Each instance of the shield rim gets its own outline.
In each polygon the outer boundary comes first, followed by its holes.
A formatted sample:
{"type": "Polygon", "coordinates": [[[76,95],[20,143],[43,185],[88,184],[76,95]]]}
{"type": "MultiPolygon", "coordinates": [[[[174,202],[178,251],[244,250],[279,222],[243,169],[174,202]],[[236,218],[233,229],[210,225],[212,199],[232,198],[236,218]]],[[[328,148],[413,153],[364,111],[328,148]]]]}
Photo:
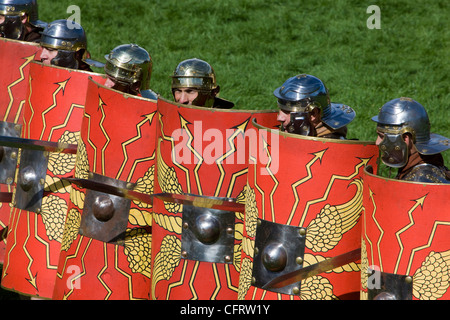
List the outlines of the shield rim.
{"type": "MultiPolygon", "coordinates": [[[[118,90],[108,87],[96,81],[91,77],[90,76],[88,80],[93,82],[96,85],[101,88],[105,89],[110,90],[117,93],[121,95],[125,98],[130,98],[147,101],[157,102],[157,100],[147,98],[141,97],[143,96],[135,95],[131,94],[122,92],[118,90]]],[[[105,73],[105,80],[107,76],[105,73]]]]}
{"type": "Polygon", "coordinates": [[[375,141],[352,140],[346,140],[326,138],[306,136],[296,134],[292,133],[289,133],[275,129],[269,128],[262,125],[256,123],[256,119],[252,119],[252,125],[256,127],[259,130],[264,130],[272,132],[270,133],[278,134],[283,137],[300,139],[313,141],[317,141],[335,143],[341,144],[341,143],[345,144],[368,145],[375,145],[375,141]]]}
{"type": "Polygon", "coordinates": [[[229,109],[211,108],[198,106],[182,104],[176,102],[168,99],[167,98],[159,97],[159,100],[161,100],[164,102],[180,107],[191,109],[205,110],[208,111],[217,112],[236,113],[240,113],[245,112],[251,114],[263,113],[267,113],[274,112],[272,113],[277,113],[280,111],[273,109],[266,109],[262,110],[258,109],[259,110],[249,109],[251,110],[243,109],[229,109]]]}
{"type": "Polygon", "coordinates": [[[371,167],[370,165],[365,167],[364,166],[363,174],[365,174],[373,178],[377,178],[380,179],[394,183],[407,184],[411,184],[429,186],[445,186],[449,184],[439,183],[430,183],[413,181],[399,180],[400,179],[390,178],[385,177],[372,173],[371,173],[366,170],[371,167]]]}

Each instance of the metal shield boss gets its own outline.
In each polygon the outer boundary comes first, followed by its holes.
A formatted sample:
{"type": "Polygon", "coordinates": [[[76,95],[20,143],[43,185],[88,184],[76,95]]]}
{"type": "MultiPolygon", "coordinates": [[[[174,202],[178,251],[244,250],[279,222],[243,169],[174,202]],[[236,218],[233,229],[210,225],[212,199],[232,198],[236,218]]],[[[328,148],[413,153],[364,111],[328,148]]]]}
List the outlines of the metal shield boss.
{"type": "Polygon", "coordinates": [[[237,299],[238,282],[241,262],[240,255],[241,250],[244,213],[243,204],[241,212],[221,210],[220,207],[228,202],[243,202],[245,198],[245,188],[247,181],[248,155],[251,142],[256,133],[250,134],[252,118],[269,126],[275,126],[277,113],[273,111],[224,110],[182,105],[159,98],[158,103],[157,148],[157,161],[155,194],[166,193],[200,196],[200,201],[194,201],[189,205],[173,201],[163,201],[155,197],[153,204],[152,249],[152,299],[195,299],[206,300],[237,299]]]}
{"type": "Polygon", "coordinates": [[[449,282],[450,260],[450,218],[448,211],[450,204],[450,184],[429,184],[389,179],[375,175],[366,169],[363,174],[364,186],[364,211],[362,219],[362,249],[361,298],[365,300],[446,300],[450,298],[449,282]]]}
{"type": "MultiPolygon", "coordinates": [[[[0,136],[15,137],[20,137],[22,128],[22,118],[23,108],[28,87],[28,81],[29,63],[40,56],[40,48],[38,44],[7,39],[5,38],[0,38],[0,63],[2,70],[0,74],[0,136]]],[[[6,246],[5,242],[7,234],[7,229],[11,207],[10,199],[13,191],[16,165],[17,165],[17,155],[18,149],[0,145],[0,191],[1,195],[0,212],[0,263],[4,263],[5,250],[6,246]]]]}
{"type": "Polygon", "coordinates": [[[71,188],[70,184],[61,179],[74,174],[77,145],[84,109],[87,80],[89,76],[99,79],[103,79],[102,75],[51,66],[45,66],[38,62],[31,62],[27,81],[29,85],[28,97],[25,102],[23,113],[23,129],[20,138],[3,138],[3,143],[19,147],[19,155],[15,189],[12,200],[13,206],[11,213],[2,281],[2,286],[26,295],[51,298],[53,292],[59,255],[71,188]]]}
{"type": "Polygon", "coordinates": [[[270,141],[264,150],[250,155],[246,196],[246,210],[239,290],[239,300],[278,299],[325,300],[336,299],[359,299],[361,226],[359,218],[363,209],[362,204],[363,181],[361,176],[363,168],[367,165],[376,166],[378,150],[374,143],[346,140],[324,139],[291,134],[271,129],[255,124],[261,140],[273,140],[278,136],[279,144],[277,148],[270,141]]]}
{"type": "Polygon", "coordinates": [[[156,155],[155,125],[158,120],[156,113],[156,101],[127,94],[108,88],[97,82],[91,80],[88,85],[85,109],[81,130],[76,163],[75,178],[85,182],[79,185],[73,185],[70,201],[68,205],[67,222],[62,244],[53,299],[86,300],[97,300],[106,299],[117,300],[150,299],[151,269],[151,225],[152,203],[136,201],[109,192],[108,188],[116,188],[151,195],[153,190],[156,155]]]}

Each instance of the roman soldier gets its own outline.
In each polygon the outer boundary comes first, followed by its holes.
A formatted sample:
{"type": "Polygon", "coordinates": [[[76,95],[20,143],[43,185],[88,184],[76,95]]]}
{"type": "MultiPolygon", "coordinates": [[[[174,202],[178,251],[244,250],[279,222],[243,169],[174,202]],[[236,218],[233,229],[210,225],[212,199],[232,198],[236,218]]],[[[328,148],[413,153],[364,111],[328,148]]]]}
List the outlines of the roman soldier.
{"type": "Polygon", "coordinates": [[[105,56],[106,62],[104,69],[108,77],[105,86],[109,87],[116,90],[154,100],[158,98],[156,93],[150,89],[150,83],[153,61],[148,52],[143,48],[135,44],[124,44],[116,47],[107,55],[105,56]]]}
{"type": "Polygon", "coordinates": [[[229,109],[233,107],[234,103],[218,97],[218,95],[221,87],[216,84],[216,76],[214,70],[210,64],[202,60],[195,58],[185,60],[178,64],[172,77],[172,92],[176,103],[222,109],[229,109]]]}
{"type": "Polygon", "coordinates": [[[381,159],[387,167],[397,168],[398,172],[396,178],[402,180],[433,183],[450,183],[450,172],[445,166],[441,152],[450,148],[450,140],[438,134],[430,133],[430,123],[428,115],[424,107],[419,103],[410,98],[402,97],[390,101],[383,105],[378,115],[371,119],[377,123],[377,129],[378,137],[376,143],[379,147],[381,154],[381,159]]]}
{"type": "Polygon", "coordinates": [[[36,0],[0,0],[0,37],[29,42],[39,42],[40,36],[41,38],[40,31],[45,27],[45,23],[39,20],[38,19],[38,6],[36,0]]]}
{"type": "Polygon", "coordinates": [[[274,93],[278,100],[278,106],[280,110],[278,115],[277,120],[281,122],[281,131],[309,136],[315,136],[324,138],[345,139],[347,132],[347,125],[355,118],[355,113],[353,109],[347,105],[335,103],[331,103],[328,90],[323,82],[318,78],[314,76],[306,74],[300,74],[286,80],[283,85],[277,88],[274,93]]]}

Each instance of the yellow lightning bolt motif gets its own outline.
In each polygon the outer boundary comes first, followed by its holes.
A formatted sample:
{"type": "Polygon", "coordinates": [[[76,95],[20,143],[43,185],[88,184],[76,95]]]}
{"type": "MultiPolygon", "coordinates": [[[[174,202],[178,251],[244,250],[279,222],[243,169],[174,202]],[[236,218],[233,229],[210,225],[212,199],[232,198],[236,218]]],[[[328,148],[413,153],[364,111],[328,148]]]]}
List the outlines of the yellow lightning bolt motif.
{"type": "MultiPolygon", "coordinates": [[[[262,196],[262,200],[263,199],[265,198],[265,194],[263,189],[258,185],[257,180],[257,167],[256,162],[257,162],[256,158],[252,156],[252,152],[250,150],[249,163],[249,164],[252,163],[254,164],[254,184],[255,188],[259,191],[262,196]]],[[[265,201],[262,201],[261,204],[262,204],[261,213],[264,220],[265,218],[265,201]]]]}
{"type": "MultiPolygon", "coordinates": [[[[380,270],[383,271],[383,266],[381,254],[380,245],[382,239],[384,235],[384,231],[383,229],[377,220],[375,216],[377,210],[377,206],[374,199],[374,195],[373,191],[369,188],[369,197],[371,200],[374,208],[372,214],[372,219],[380,232],[380,235],[377,242],[378,253],[379,263],[380,270]]],[[[366,234],[366,238],[370,244],[371,248],[372,260],[372,264],[373,262],[373,245],[369,238],[366,234]]]]}
{"type": "Polygon", "coordinates": [[[126,277],[128,281],[128,285],[129,299],[132,300],[138,300],[137,298],[133,297],[132,280],[132,278],[130,274],[122,270],[119,266],[119,250],[120,246],[118,245],[114,245],[114,257],[115,269],[125,277],[126,277]]]}
{"type": "MultiPolygon", "coordinates": [[[[294,183],[291,187],[295,198],[294,204],[291,211],[290,215],[286,224],[289,226],[293,218],[299,202],[299,198],[297,190],[296,190],[298,186],[311,179],[312,177],[312,173],[311,169],[312,165],[318,161],[319,160],[321,161],[327,149],[325,149],[314,153],[312,153],[313,157],[306,165],[307,176],[294,183]]],[[[300,226],[303,224],[305,216],[304,217],[303,215],[301,223],[300,221],[300,226]]]]}
{"type": "MultiPolygon", "coordinates": [[[[7,108],[3,122],[4,120],[5,122],[8,117],[10,112],[14,101],[14,97],[12,93],[12,88],[16,85],[21,82],[25,79],[24,73],[24,69],[30,62],[34,60],[36,53],[28,57],[23,58],[25,61],[19,68],[20,77],[15,81],[9,85],[8,85],[7,89],[9,97],[10,97],[10,101],[7,108]]],[[[22,108],[24,102],[22,101],[20,105],[20,108],[18,112],[16,113],[20,114],[20,110],[22,108]]]]}
{"type": "Polygon", "coordinates": [[[245,130],[249,121],[250,121],[250,118],[246,120],[241,124],[233,128],[236,129],[233,133],[228,139],[228,143],[230,147],[230,150],[216,160],[216,163],[218,167],[220,172],[220,176],[217,185],[214,195],[217,197],[219,194],[220,190],[222,187],[225,176],[225,171],[223,168],[223,162],[226,158],[235,153],[237,149],[234,143],[233,142],[236,137],[240,134],[244,135],[245,134],[245,130]]]}
{"type": "MultiPolygon", "coordinates": [[[[179,164],[176,159],[175,152],[175,142],[173,138],[173,137],[165,135],[164,130],[164,125],[162,121],[162,116],[163,116],[160,112],[159,114],[158,112],[161,131],[162,138],[166,141],[172,142],[171,143],[171,148],[172,152],[171,155],[173,164],[183,171],[184,171],[186,177],[187,183],[186,185],[187,189],[187,193],[191,193],[190,188],[190,180],[189,171],[184,167],[179,164]]],[[[160,145],[158,143],[158,149],[160,149],[160,145]]],[[[159,143],[161,142],[160,140],[159,143]]]]}
{"type": "MultiPolygon", "coordinates": [[[[87,137],[87,141],[94,151],[93,153],[94,155],[93,164],[96,164],[97,158],[97,149],[95,145],[92,141],[90,137],[91,131],[91,116],[85,112],[84,115],[88,120],[88,124],[87,129],[88,127],[87,137]]],[[[102,103],[101,98],[99,104],[102,103]]]]}
{"type": "Polygon", "coordinates": [[[39,140],[43,140],[43,135],[47,126],[46,123],[45,115],[50,111],[57,106],[56,96],[62,89],[63,94],[68,81],[71,79],[69,77],[68,79],[54,84],[58,85],[57,89],[53,92],[52,97],[53,103],[45,110],[41,114],[43,126],[39,140]]]}
{"type": "Polygon", "coordinates": [[[36,240],[43,244],[45,246],[46,250],[46,265],[47,269],[51,269],[55,270],[57,269],[57,265],[53,266],[50,263],[50,245],[49,241],[45,241],[44,239],[39,236],[38,227],[38,219],[39,217],[42,222],[42,216],[41,218],[39,214],[34,214],[35,224],[35,228],[34,233],[36,240]]]}
{"type": "Polygon", "coordinates": [[[233,173],[232,178],[231,176],[230,184],[227,191],[227,197],[231,197],[232,192],[235,185],[236,180],[239,176],[246,175],[248,171],[248,168],[245,168],[240,171],[233,173]]]}
{"type": "Polygon", "coordinates": [[[112,293],[111,289],[106,284],[101,277],[103,274],[108,268],[107,249],[107,243],[105,243],[103,244],[104,248],[103,252],[104,254],[104,267],[102,268],[97,276],[97,278],[99,281],[107,291],[108,293],[106,297],[105,298],[106,301],[112,293]]]}
{"type": "MultiPolygon", "coordinates": [[[[101,153],[101,165],[102,175],[105,175],[105,155],[106,149],[109,144],[111,140],[107,133],[105,127],[104,129],[103,123],[106,117],[105,111],[104,110],[104,106],[107,106],[99,96],[99,106],[98,106],[102,114],[102,117],[99,123],[99,126],[105,137],[107,141],[106,142],[103,146],[101,153]]],[[[95,165],[95,160],[94,163],[95,165]]]]}
{"type": "MultiPolygon", "coordinates": [[[[202,157],[195,149],[192,145],[192,140],[193,142],[194,138],[188,127],[189,122],[180,115],[181,128],[186,131],[189,137],[188,143],[186,144],[189,149],[195,156],[198,160],[198,162],[194,169],[194,175],[196,182],[198,190],[198,194],[200,195],[204,194],[202,192],[201,184],[198,172],[203,162],[203,158],[202,157]]],[[[189,175],[188,173],[187,176],[189,175]]]]}
{"type": "Polygon", "coordinates": [[[211,265],[213,270],[216,287],[211,297],[211,300],[215,300],[221,288],[221,283],[220,281],[216,263],[214,263],[211,265]]]}
{"type": "Polygon", "coordinates": [[[10,227],[8,231],[8,236],[12,231],[14,236],[14,241],[11,243],[13,243],[10,249],[7,254],[6,265],[3,266],[3,271],[4,275],[2,276],[6,276],[9,265],[11,252],[13,252],[17,244],[17,232],[18,222],[17,224],[18,217],[17,210],[13,207],[11,211],[11,217],[10,224],[11,226],[15,226],[13,231],[10,227]]]}
{"type": "MultiPolygon", "coordinates": [[[[30,131],[31,119],[33,119],[34,115],[34,109],[31,102],[31,98],[30,100],[33,90],[31,89],[33,89],[31,85],[32,79],[30,75],[29,80],[29,88],[30,92],[28,98],[29,106],[31,114],[30,118],[30,122],[28,124],[28,138],[30,138],[30,131]]],[[[26,127],[26,119],[24,119],[24,127],[26,127]]]]}
{"type": "Polygon", "coordinates": [[[321,202],[327,199],[330,191],[336,179],[337,180],[351,180],[356,176],[358,175],[359,171],[360,168],[365,166],[369,162],[370,158],[365,158],[367,159],[361,159],[360,163],[355,166],[355,169],[353,173],[352,173],[348,176],[332,175],[326,190],[325,190],[324,194],[321,198],[314,200],[312,200],[308,201],[306,205],[303,213],[301,222],[299,226],[302,226],[307,213],[309,211],[309,207],[314,204],[317,203],[321,202]]]}
{"type": "Polygon", "coordinates": [[[403,253],[404,247],[400,238],[400,235],[411,227],[415,224],[414,221],[412,214],[419,206],[423,208],[423,204],[425,199],[427,195],[412,201],[415,201],[415,203],[411,209],[408,212],[410,223],[403,228],[396,232],[396,237],[398,241],[400,247],[400,251],[397,260],[394,270],[394,273],[397,273],[400,261],[403,253]]]}
{"type": "Polygon", "coordinates": [[[78,108],[82,110],[84,109],[84,106],[82,105],[72,103],[70,107],[65,119],[63,123],[59,125],[52,128],[49,134],[48,139],[50,141],[54,131],[58,130],[62,128],[66,128],[72,114],[75,109],[78,108]]]}
{"type": "Polygon", "coordinates": [[[198,298],[198,296],[194,287],[193,283],[195,279],[195,276],[198,270],[199,265],[199,261],[195,261],[195,263],[194,268],[192,272],[190,281],[189,282],[189,286],[193,295],[192,299],[195,300],[199,299],[198,298]]]}
{"type": "Polygon", "coordinates": [[[406,274],[409,274],[411,267],[411,266],[415,253],[416,252],[424,249],[430,247],[435,235],[437,227],[441,225],[448,226],[450,226],[450,221],[435,221],[433,225],[432,231],[430,234],[427,244],[424,245],[420,247],[415,248],[412,252],[410,256],[410,260],[407,269],[406,274]]]}
{"type": "Polygon", "coordinates": [[[37,276],[33,276],[32,272],[31,271],[31,267],[34,261],[33,257],[30,254],[27,249],[27,244],[30,238],[31,233],[30,226],[30,214],[26,214],[27,224],[27,236],[24,242],[23,247],[25,254],[29,260],[29,262],[27,266],[27,271],[30,278],[28,279],[27,279],[32,286],[37,290],[38,290],[36,283],[36,280],[37,276]]]}
{"type": "Polygon", "coordinates": [[[225,268],[227,283],[228,288],[236,292],[238,292],[238,288],[232,285],[232,283],[230,271],[230,266],[227,264],[223,265],[224,269],[225,268]]]}
{"type": "MultiPolygon", "coordinates": [[[[181,277],[179,281],[177,282],[171,283],[168,287],[167,291],[166,300],[170,300],[170,295],[172,288],[174,288],[183,284],[184,283],[184,279],[186,275],[187,264],[188,264],[186,260],[182,259],[179,260],[183,260],[183,268],[181,273],[181,277]]],[[[153,290],[152,292],[153,294],[154,299],[155,297],[154,287],[155,287],[157,282],[159,282],[160,279],[156,280],[158,281],[154,281],[152,283],[153,290]]],[[[194,295],[195,295],[194,291],[193,294],[194,295]]]]}
{"type": "Polygon", "coordinates": [[[272,157],[269,150],[267,141],[262,136],[263,145],[263,149],[266,153],[268,160],[266,165],[266,169],[269,174],[269,175],[274,182],[274,186],[271,191],[269,195],[271,209],[272,219],[271,221],[275,222],[274,200],[274,193],[275,193],[277,188],[278,188],[279,183],[270,168],[272,163],[272,157]]]}
{"type": "MultiPolygon", "coordinates": [[[[144,119],[138,123],[136,127],[137,133],[137,135],[131,139],[122,143],[122,148],[124,156],[124,160],[120,168],[116,177],[118,180],[123,171],[128,159],[128,153],[127,155],[126,147],[136,141],[142,138],[141,127],[148,122],[151,126],[152,120],[153,118],[156,113],[156,111],[146,115],[143,115],[144,119]]],[[[129,182],[134,171],[135,170],[130,170],[129,177],[128,175],[127,181],[129,182]]]]}
{"type": "MultiPolygon", "coordinates": [[[[84,263],[85,258],[85,254],[86,255],[91,244],[92,240],[91,238],[87,238],[89,239],[84,252],[83,253],[81,259],[82,267],[83,271],[73,278],[72,277],[72,281],[76,281],[82,277],[86,274],[85,261],[84,263]]],[[[78,256],[80,248],[81,245],[84,237],[80,236],[77,246],[77,247],[74,254],[66,257],[62,270],[66,270],[67,261],[78,256]]],[[[75,287],[71,286],[71,290],[66,294],[63,296],[63,300],[67,300],[67,299],[72,293],[75,287]]],[[[57,275],[61,278],[62,278],[62,275],[57,275]]]]}

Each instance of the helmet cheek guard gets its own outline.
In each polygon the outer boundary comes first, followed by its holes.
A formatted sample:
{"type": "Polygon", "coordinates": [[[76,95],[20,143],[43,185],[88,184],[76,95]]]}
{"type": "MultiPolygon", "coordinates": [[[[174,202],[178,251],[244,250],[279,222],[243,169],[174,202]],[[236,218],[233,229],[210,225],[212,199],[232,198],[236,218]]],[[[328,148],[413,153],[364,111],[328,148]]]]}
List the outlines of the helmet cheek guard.
{"type": "Polygon", "coordinates": [[[386,133],[383,139],[379,145],[379,149],[381,154],[381,159],[385,165],[396,168],[400,168],[406,166],[408,159],[408,146],[402,137],[402,134],[394,134],[386,133]]]}
{"type": "Polygon", "coordinates": [[[287,126],[281,125],[281,131],[285,131],[289,133],[297,134],[307,136],[315,136],[315,129],[310,120],[310,114],[307,112],[290,112],[290,121],[287,126]]]}
{"type": "Polygon", "coordinates": [[[198,96],[194,99],[192,103],[196,106],[200,106],[204,107],[209,108],[213,107],[214,103],[214,97],[212,93],[212,91],[205,91],[199,90],[198,92],[198,96]]]}
{"type": "Polygon", "coordinates": [[[75,56],[77,52],[62,50],[58,50],[58,53],[55,58],[54,58],[49,62],[53,65],[73,69],[78,69],[79,65],[78,61],[75,56]]]}
{"type": "Polygon", "coordinates": [[[42,22],[38,20],[38,7],[37,0],[0,0],[0,15],[6,16],[4,23],[0,24],[0,36],[16,40],[23,40],[25,37],[27,32],[22,21],[25,16],[28,23],[33,26],[38,26],[42,25],[42,22]]]}
{"type": "Polygon", "coordinates": [[[297,134],[307,136],[314,136],[316,133],[314,125],[311,122],[311,113],[316,107],[320,114],[322,110],[319,104],[310,98],[306,98],[299,101],[293,102],[281,99],[278,99],[278,107],[285,112],[289,112],[290,117],[290,121],[287,126],[281,125],[281,131],[285,131],[289,133],[297,134]]]}
{"type": "Polygon", "coordinates": [[[23,38],[24,34],[24,27],[22,21],[21,22],[22,18],[21,16],[5,16],[5,21],[1,24],[0,25],[0,33],[1,37],[3,37],[15,40],[20,40],[23,38]]]}

